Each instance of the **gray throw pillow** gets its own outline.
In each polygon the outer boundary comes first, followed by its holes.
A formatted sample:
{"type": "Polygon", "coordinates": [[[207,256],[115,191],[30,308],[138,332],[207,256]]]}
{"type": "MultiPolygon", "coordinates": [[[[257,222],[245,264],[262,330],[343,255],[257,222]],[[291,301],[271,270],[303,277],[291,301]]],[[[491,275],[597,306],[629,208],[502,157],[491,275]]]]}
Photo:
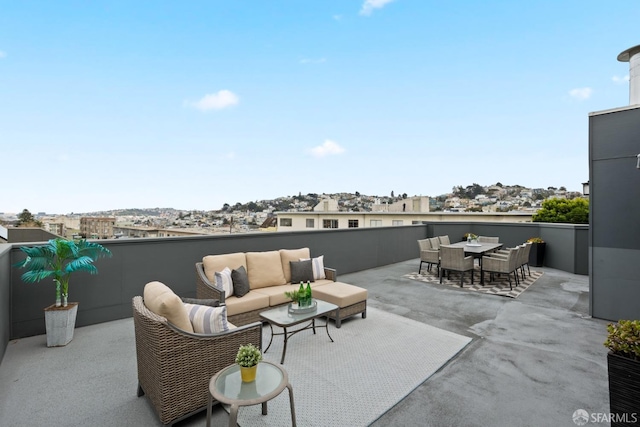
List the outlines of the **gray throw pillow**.
{"type": "Polygon", "coordinates": [[[246,270],[243,265],[236,269],[232,270],[231,274],[234,290],[234,295],[239,298],[247,294],[250,290],[250,286],[246,270]]]}
{"type": "Polygon", "coordinates": [[[291,275],[291,283],[296,284],[300,282],[313,282],[314,280],[312,261],[310,259],[305,261],[290,261],[291,275]]]}

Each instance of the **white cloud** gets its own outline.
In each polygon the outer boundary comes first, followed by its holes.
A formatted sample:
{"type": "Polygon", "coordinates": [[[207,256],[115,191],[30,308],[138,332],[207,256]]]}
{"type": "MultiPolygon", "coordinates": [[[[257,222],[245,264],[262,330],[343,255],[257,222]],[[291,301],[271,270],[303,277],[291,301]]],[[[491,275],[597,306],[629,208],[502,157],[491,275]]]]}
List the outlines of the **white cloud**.
{"type": "Polygon", "coordinates": [[[0,51],[0,59],[5,58],[7,56],[6,52],[2,51],[0,51]]]}
{"type": "Polygon", "coordinates": [[[361,8],[360,13],[362,15],[368,16],[372,13],[374,9],[378,9],[383,8],[386,4],[390,3],[395,0],[365,0],[361,8]]]}
{"type": "Polygon", "coordinates": [[[586,87],[584,88],[579,88],[573,89],[569,91],[569,95],[573,98],[581,101],[590,98],[593,92],[592,88],[586,87]]]}
{"type": "Polygon", "coordinates": [[[330,155],[336,155],[345,152],[345,149],[339,145],[335,142],[330,140],[325,140],[323,144],[315,147],[311,149],[311,154],[315,157],[319,158],[324,157],[330,155]]]}
{"type": "Polygon", "coordinates": [[[337,15],[333,15],[333,19],[337,21],[341,21],[342,19],[342,15],[336,14],[337,15]]]}
{"type": "Polygon", "coordinates": [[[318,64],[326,62],[326,58],[319,58],[315,59],[311,58],[304,58],[299,61],[301,65],[302,64],[318,64]]]}
{"type": "Polygon", "coordinates": [[[626,75],[622,77],[615,75],[612,77],[612,81],[617,84],[621,84],[626,83],[629,81],[629,75],[626,75]]]}
{"type": "Polygon", "coordinates": [[[185,101],[185,105],[195,108],[202,111],[215,110],[219,110],[239,104],[239,99],[237,95],[228,90],[221,90],[216,93],[208,94],[206,95],[198,101],[192,102],[185,101]]]}

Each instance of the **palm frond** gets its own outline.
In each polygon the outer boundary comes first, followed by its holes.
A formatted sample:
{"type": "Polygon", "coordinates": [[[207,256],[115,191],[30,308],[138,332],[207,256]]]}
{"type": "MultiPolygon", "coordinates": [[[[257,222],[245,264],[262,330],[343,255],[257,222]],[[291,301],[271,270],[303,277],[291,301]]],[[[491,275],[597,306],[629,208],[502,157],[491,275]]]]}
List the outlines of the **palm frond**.
{"type": "Polygon", "coordinates": [[[50,270],[36,270],[32,271],[26,271],[21,277],[24,282],[29,283],[34,283],[53,276],[55,277],[55,272],[50,270]]]}
{"type": "Polygon", "coordinates": [[[92,264],[94,260],[88,256],[82,256],[79,258],[71,261],[66,265],[64,269],[67,274],[77,271],[87,271],[92,274],[97,274],[97,268],[92,264]]]}

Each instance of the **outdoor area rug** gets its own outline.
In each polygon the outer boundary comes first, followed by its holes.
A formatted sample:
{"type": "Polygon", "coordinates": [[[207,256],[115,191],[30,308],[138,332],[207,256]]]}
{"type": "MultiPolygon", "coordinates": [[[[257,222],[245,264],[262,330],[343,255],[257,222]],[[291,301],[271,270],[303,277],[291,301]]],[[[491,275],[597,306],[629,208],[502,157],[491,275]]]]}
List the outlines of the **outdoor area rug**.
{"type": "MultiPolygon", "coordinates": [[[[537,279],[543,275],[543,272],[530,269],[531,275],[527,273],[524,282],[520,275],[520,283],[516,288],[515,281],[512,274],[511,278],[513,289],[510,289],[509,283],[506,274],[498,275],[494,274],[494,281],[489,280],[490,276],[489,273],[485,273],[485,281],[484,286],[480,284],[480,271],[479,266],[475,266],[474,277],[474,284],[472,285],[469,273],[466,272],[463,283],[463,289],[488,294],[512,298],[516,298],[536,282],[537,279]]],[[[420,275],[416,272],[404,275],[403,277],[428,283],[441,285],[437,270],[434,265],[430,271],[426,271],[426,265],[422,270],[420,275]]],[[[442,285],[453,286],[460,290],[460,273],[452,272],[448,280],[446,274],[443,278],[442,285]]]]}
{"type": "MultiPolygon", "coordinates": [[[[368,426],[428,378],[465,347],[472,339],[399,316],[369,306],[366,320],[359,315],[344,320],[341,328],[337,330],[332,320],[329,325],[329,332],[335,343],[330,341],[324,328],[316,330],[316,335],[310,330],[301,332],[290,338],[283,367],[288,373],[293,390],[297,425],[302,426],[368,426]]],[[[288,392],[286,388],[280,395],[268,402],[268,415],[261,415],[261,405],[239,407],[238,422],[241,427],[265,426],[291,426],[288,392]]],[[[268,361],[279,365],[284,337],[275,335],[273,343],[263,358],[268,361]]],[[[266,324],[263,328],[263,348],[269,344],[270,328],[266,324]]],[[[317,320],[316,324],[324,324],[324,320],[317,320]]]]}

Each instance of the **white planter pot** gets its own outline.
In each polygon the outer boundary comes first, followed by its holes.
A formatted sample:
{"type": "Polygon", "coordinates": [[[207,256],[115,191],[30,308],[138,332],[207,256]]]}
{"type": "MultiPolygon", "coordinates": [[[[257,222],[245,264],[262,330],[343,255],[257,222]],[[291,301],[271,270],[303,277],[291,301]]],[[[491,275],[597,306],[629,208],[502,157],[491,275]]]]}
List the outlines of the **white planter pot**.
{"type": "Polygon", "coordinates": [[[44,309],[45,313],[45,319],[47,342],[47,347],[64,346],[72,340],[75,327],[78,305],[78,303],[68,303],[67,307],[58,307],[52,305],[44,309]]]}

